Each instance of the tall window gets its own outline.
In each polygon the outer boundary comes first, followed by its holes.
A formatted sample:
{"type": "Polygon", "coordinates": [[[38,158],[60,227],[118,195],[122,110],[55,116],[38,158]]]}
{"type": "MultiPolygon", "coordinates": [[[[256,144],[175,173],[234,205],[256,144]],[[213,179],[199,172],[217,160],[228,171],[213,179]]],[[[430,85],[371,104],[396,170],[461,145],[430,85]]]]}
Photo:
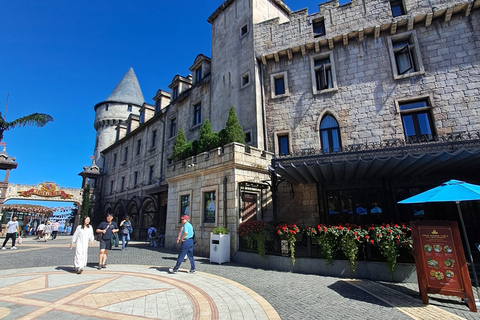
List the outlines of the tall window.
{"type": "Polygon", "coordinates": [[[124,149],[124,157],[123,162],[127,162],[128,158],[128,147],[127,145],[124,149]]]}
{"type": "Polygon", "coordinates": [[[159,99],[155,101],[155,114],[159,112],[160,112],[161,108],[161,99],[159,99]]]}
{"type": "Polygon", "coordinates": [[[131,123],[130,121],[127,125],[126,134],[129,134],[131,131],[131,123]]]}
{"type": "Polygon", "coordinates": [[[289,136],[287,135],[279,135],[278,138],[278,147],[279,155],[288,155],[289,153],[289,136]]]}
{"type": "Polygon", "coordinates": [[[133,187],[135,188],[137,186],[138,182],[138,171],[136,171],[134,172],[133,187]]]}
{"type": "Polygon", "coordinates": [[[201,66],[195,70],[195,74],[196,82],[200,82],[202,79],[202,68],[201,66]]]}
{"type": "Polygon", "coordinates": [[[337,122],[331,115],[326,115],[321,122],[320,127],[320,133],[323,153],[339,152],[341,147],[341,143],[339,127],[337,122]]]}
{"type": "Polygon", "coordinates": [[[154,167],[152,164],[149,168],[149,172],[148,176],[149,178],[148,177],[149,184],[153,184],[154,182],[154,167]]]}
{"type": "Polygon", "coordinates": [[[180,217],[184,215],[190,215],[190,195],[184,195],[180,196],[180,217]]]}
{"type": "Polygon", "coordinates": [[[178,85],[174,87],[172,91],[172,100],[176,99],[178,96],[179,92],[178,85]]]}
{"type": "Polygon", "coordinates": [[[117,162],[117,153],[114,153],[113,158],[113,162],[112,167],[115,167],[117,162]]]}
{"type": "Polygon", "coordinates": [[[213,223],[215,222],[216,212],[216,192],[214,191],[208,191],[210,192],[205,192],[203,193],[204,197],[204,204],[203,202],[204,208],[204,221],[209,223],[213,223]]]}
{"type": "Polygon", "coordinates": [[[322,17],[321,19],[314,21],[313,22],[313,29],[314,37],[317,37],[322,36],[326,34],[325,29],[325,25],[324,20],[322,17]]]}
{"type": "Polygon", "coordinates": [[[151,140],[150,147],[151,149],[155,148],[156,144],[156,137],[157,131],[155,130],[152,131],[151,140]]]}
{"type": "Polygon", "coordinates": [[[112,179],[110,182],[110,194],[113,194],[114,192],[114,182],[112,179]]]}
{"type": "Polygon", "coordinates": [[[138,139],[137,142],[136,155],[140,155],[141,147],[141,139],[138,139]]]}
{"type": "Polygon", "coordinates": [[[282,97],[289,94],[288,89],[288,83],[287,72],[280,72],[282,73],[278,73],[272,74],[270,75],[271,89],[271,97],[274,98],[278,97],[282,97]]]}
{"type": "Polygon", "coordinates": [[[145,121],[145,111],[142,111],[140,114],[140,122],[142,125],[145,121]]]}
{"type": "Polygon", "coordinates": [[[427,99],[410,102],[399,103],[399,107],[401,115],[406,141],[408,143],[413,143],[431,141],[435,139],[435,133],[433,129],[433,121],[431,113],[431,108],[427,99]]]}
{"type": "Polygon", "coordinates": [[[326,58],[314,59],[315,77],[317,90],[319,91],[333,87],[332,75],[331,68],[330,57],[324,57],[326,58]]]}
{"type": "Polygon", "coordinates": [[[201,122],[201,103],[197,103],[199,104],[194,105],[193,110],[194,108],[193,120],[193,124],[194,126],[200,124],[201,122]]]}
{"type": "Polygon", "coordinates": [[[399,16],[407,14],[406,13],[405,7],[403,1],[404,0],[390,0],[390,4],[392,12],[392,16],[395,17],[399,16]]]}
{"type": "Polygon", "coordinates": [[[123,192],[124,191],[125,177],[121,177],[121,185],[120,192],[123,192]]]}
{"type": "Polygon", "coordinates": [[[424,69],[422,61],[417,38],[416,33],[413,31],[406,33],[397,35],[387,38],[393,73],[395,79],[414,76],[424,72],[424,69]]]}
{"type": "Polygon", "coordinates": [[[175,136],[176,134],[176,127],[177,123],[176,118],[170,120],[170,138],[175,136]]]}

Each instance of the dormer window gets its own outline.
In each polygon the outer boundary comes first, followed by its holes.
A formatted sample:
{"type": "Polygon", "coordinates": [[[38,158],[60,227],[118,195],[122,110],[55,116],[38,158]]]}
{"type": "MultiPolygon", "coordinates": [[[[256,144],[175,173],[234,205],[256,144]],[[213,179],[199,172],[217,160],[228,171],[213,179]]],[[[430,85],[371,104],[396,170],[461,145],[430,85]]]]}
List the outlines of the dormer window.
{"type": "Polygon", "coordinates": [[[159,99],[160,100],[156,100],[155,103],[155,113],[160,112],[161,108],[161,100],[159,99]]]}
{"type": "Polygon", "coordinates": [[[109,107],[108,103],[105,108],[105,111],[108,111],[109,107]]]}
{"type": "Polygon", "coordinates": [[[145,121],[145,113],[143,110],[140,114],[140,122],[142,125],[145,121]]]}
{"type": "Polygon", "coordinates": [[[179,92],[178,85],[174,87],[172,91],[172,100],[176,99],[178,96],[179,92]]]}
{"type": "Polygon", "coordinates": [[[202,68],[201,66],[195,70],[195,80],[196,82],[200,82],[201,81],[203,76],[202,75],[202,68]]]}
{"type": "Polygon", "coordinates": [[[132,105],[128,105],[127,110],[128,112],[132,112],[132,105]]]}
{"type": "Polygon", "coordinates": [[[129,122],[127,126],[126,134],[129,134],[131,131],[131,122],[129,122]]]}
{"type": "Polygon", "coordinates": [[[318,37],[323,36],[326,34],[325,27],[324,18],[323,18],[313,21],[313,29],[314,37],[318,37]]]}

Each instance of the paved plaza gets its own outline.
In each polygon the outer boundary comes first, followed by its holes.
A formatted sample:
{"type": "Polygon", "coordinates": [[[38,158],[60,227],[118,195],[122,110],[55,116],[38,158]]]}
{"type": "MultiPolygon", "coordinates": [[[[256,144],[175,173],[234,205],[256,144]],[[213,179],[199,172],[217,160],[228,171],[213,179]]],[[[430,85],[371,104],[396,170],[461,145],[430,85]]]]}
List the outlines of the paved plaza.
{"type": "Polygon", "coordinates": [[[135,242],[123,252],[118,248],[109,252],[106,269],[97,270],[98,250],[97,243],[89,249],[89,264],[81,275],[73,272],[73,250],[69,250],[70,236],[61,236],[54,241],[40,242],[29,236],[17,250],[0,250],[0,319],[226,319],[455,319],[480,319],[480,314],[469,312],[468,307],[455,297],[430,295],[430,305],[426,306],[421,303],[416,284],[379,283],[366,280],[344,279],[305,274],[299,274],[251,268],[233,262],[220,265],[210,263],[207,257],[196,257],[197,274],[189,274],[189,261],[183,263],[178,274],[168,274],[168,268],[174,265],[177,253],[163,248],[154,248],[142,242],[135,242]]]}

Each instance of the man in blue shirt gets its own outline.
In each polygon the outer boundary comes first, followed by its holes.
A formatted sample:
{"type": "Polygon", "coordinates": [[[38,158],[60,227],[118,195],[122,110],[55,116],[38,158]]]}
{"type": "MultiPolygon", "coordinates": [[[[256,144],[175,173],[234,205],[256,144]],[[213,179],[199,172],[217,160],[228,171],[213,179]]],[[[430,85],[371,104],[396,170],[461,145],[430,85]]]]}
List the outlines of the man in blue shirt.
{"type": "Polygon", "coordinates": [[[174,268],[169,268],[169,273],[175,274],[178,270],[186,254],[189,259],[191,264],[190,273],[196,273],[195,266],[195,261],[193,255],[193,245],[194,247],[193,238],[194,233],[193,226],[189,222],[189,215],[184,215],[180,218],[183,225],[183,232],[181,236],[180,240],[177,240],[177,244],[181,241],[181,251],[177,259],[177,262],[174,268]]]}

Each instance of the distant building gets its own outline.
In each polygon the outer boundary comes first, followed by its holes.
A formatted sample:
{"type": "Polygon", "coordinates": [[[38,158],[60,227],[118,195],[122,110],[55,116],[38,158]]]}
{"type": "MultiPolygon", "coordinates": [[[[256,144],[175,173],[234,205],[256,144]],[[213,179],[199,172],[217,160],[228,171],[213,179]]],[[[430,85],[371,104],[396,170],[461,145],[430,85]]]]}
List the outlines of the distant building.
{"type": "MultiPolygon", "coordinates": [[[[227,226],[231,232],[233,253],[240,247],[236,231],[238,224],[247,219],[297,223],[303,225],[350,223],[408,222],[423,211],[426,218],[448,219],[448,205],[417,207],[396,205],[397,201],[453,178],[480,184],[478,165],[480,158],[480,77],[479,40],[480,34],[479,3],[462,0],[353,1],[340,6],[336,0],[319,5],[319,12],[308,14],[307,9],[292,12],[282,0],[227,0],[207,19],[212,26],[212,58],[198,54],[187,76],[174,75],[169,92],[159,90],[154,98],[155,105],[146,104],[132,68],[107,100],[95,106],[97,138],[95,157],[103,175],[94,187],[92,206],[95,216],[111,211],[119,220],[125,215],[132,216],[136,238],[145,238],[150,223],[166,229],[166,246],[173,246],[180,226],[180,215],[189,210],[199,241],[197,253],[209,253],[209,234],[215,226],[227,226]],[[178,131],[182,128],[188,142],[199,138],[201,127],[208,118],[215,132],[224,129],[231,105],[235,110],[246,135],[247,148],[236,143],[176,163],[172,160],[173,144],[178,131]]],[[[471,213],[479,204],[465,204],[470,227],[479,227],[471,213]]]]}

